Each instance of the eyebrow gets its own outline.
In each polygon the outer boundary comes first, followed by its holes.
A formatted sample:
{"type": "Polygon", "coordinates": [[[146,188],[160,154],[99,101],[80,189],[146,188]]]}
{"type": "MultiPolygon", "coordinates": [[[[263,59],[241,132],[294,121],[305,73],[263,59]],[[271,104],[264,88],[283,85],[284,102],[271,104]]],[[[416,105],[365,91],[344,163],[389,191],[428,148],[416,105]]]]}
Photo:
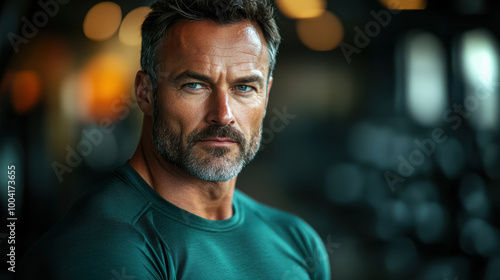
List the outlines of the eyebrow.
{"type": "MultiPolygon", "coordinates": [[[[208,83],[213,83],[213,79],[209,76],[190,71],[184,71],[175,77],[173,80],[175,83],[179,83],[180,81],[184,79],[189,78],[201,81],[208,83]]],[[[251,75],[249,76],[241,77],[235,80],[235,83],[249,83],[256,82],[260,85],[264,85],[264,79],[262,76],[258,75],[251,75]]]]}
{"type": "Polygon", "coordinates": [[[249,83],[256,82],[260,85],[262,85],[264,84],[264,80],[262,76],[258,75],[252,75],[250,76],[242,77],[237,79],[236,82],[237,83],[249,83]]]}
{"type": "Polygon", "coordinates": [[[204,82],[211,83],[212,81],[212,79],[208,76],[189,71],[185,71],[180,74],[176,76],[173,80],[176,84],[177,83],[184,79],[189,78],[199,80],[204,82]]]}

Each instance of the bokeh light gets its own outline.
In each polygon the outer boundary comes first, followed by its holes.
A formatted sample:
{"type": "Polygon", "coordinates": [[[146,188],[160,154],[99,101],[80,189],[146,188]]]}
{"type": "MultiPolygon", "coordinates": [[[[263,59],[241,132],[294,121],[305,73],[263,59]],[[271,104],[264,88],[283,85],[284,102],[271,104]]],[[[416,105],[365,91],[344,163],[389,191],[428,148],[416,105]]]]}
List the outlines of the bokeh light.
{"type": "Polygon", "coordinates": [[[452,179],[456,178],[461,175],[466,163],[466,153],[463,146],[456,138],[451,137],[446,140],[446,145],[440,145],[436,150],[436,155],[435,159],[438,164],[446,177],[452,179]]]}
{"type": "Polygon", "coordinates": [[[78,75],[75,73],[70,73],[62,80],[61,85],[60,91],[59,98],[60,109],[65,119],[76,120],[78,115],[78,95],[76,94],[79,90],[78,75]]]}
{"type": "Polygon", "coordinates": [[[447,221],[447,217],[443,208],[440,204],[432,202],[427,203],[422,203],[416,207],[415,212],[415,221],[416,231],[419,238],[421,240],[425,243],[430,243],[438,241],[442,236],[444,232],[447,221]]]}
{"type": "Polygon", "coordinates": [[[274,0],[279,10],[287,17],[296,19],[316,17],[320,15],[325,11],[326,5],[326,0],[274,0]]]}
{"type": "Polygon", "coordinates": [[[379,0],[380,3],[384,6],[389,9],[396,10],[419,10],[426,9],[427,4],[427,0],[379,0]]]}
{"type": "Polygon", "coordinates": [[[402,191],[401,198],[414,209],[423,203],[431,202],[435,202],[439,201],[439,194],[438,189],[435,184],[427,181],[416,181],[412,182],[402,191]]]}
{"type": "Polygon", "coordinates": [[[473,279],[469,277],[470,273],[470,263],[466,257],[462,256],[453,256],[445,259],[441,259],[433,261],[428,262],[422,267],[420,275],[417,279],[421,280],[434,279],[444,280],[473,279]],[[456,276],[459,275],[460,277],[456,276]]]}
{"type": "Polygon", "coordinates": [[[498,88],[498,75],[500,66],[498,62],[500,58],[497,41],[493,34],[487,30],[483,29],[477,29],[466,32],[460,39],[460,54],[462,73],[464,77],[465,87],[465,97],[463,102],[464,106],[471,114],[470,121],[477,129],[482,130],[497,129],[500,116],[498,110],[499,105],[498,88]]]}
{"type": "Polygon", "coordinates": [[[61,78],[72,68],[74,59],[73,49],[70,46],[68,40],[57,36],[52,35],[44,38],[42,42],[37,48],[38,52],[43,54],[41,58],[37,69],[40,69],[40,74],[45,86],[51,90],[57,91],[61,81],[61,78]]]}
{"type": "Polygon", "coordinates": [[[79,99],[80,111],[84,120],[91,121],[99,120],[105,118],[109,118],[115,120],[121,113],[118,107],[120,100],[126,100],[129,96],[130,80],[128,76],[128,64],[119,56],[113,53],[103,53],[96,56],[90,60],[81,73],[80,82],[81,94],[79,99]]]}
{"type": "Polygon", "coordinates": [[[326,11],[319,16],[312,18],[302,19],[297,22],[297,32],[299,37],[303,44],[313,50],[322,51],[326,51],[334,49],[339,45],[343,38],[344,32],[342,24],[338,17],[329,11],[326,11]]]}
{"type": "MultiPolygon", "coordinates": [[[[7,135],[9,136],[4,136],[0,142],[0,163],[7,171],[9,166],[14,165],[15,169],[16,175],[20,173],[25,163],[23,159],[26,154],[26,152],[23,148],[21,143],[12,135],[7,135]]],[[[25,176],[15,176],[16,204],[16,214],[23,210],[22,209],[24,186],[25,176]]],[[[4,183],[11,179],[8,178],[9,172],[0,172],[0,178],[4,183]]],[[[3,201],[7,201],[9,197],[9,192],[3,190],[0,194],[0,199],[3,201]]],[[[2,203],[2,209],[7,212],[7,203],[2,203]]]]}
{"type": "Polygon", "coordinates": [[[489,83],[495,82],[498,73],[499,67],[497,60],[498,56],[497,43],[493,35],[488,30],[482,29],[467,31],[460,40],[462,53],[461,54],[463,74],[467,81],[470,83],[482,82],[489,83]]]}
{"type": "Polygon", "coordinates": [[[87,13],[84,20],[83,25],[83,29],[84,33],[89,39],[97,41],[102,41],[107,39],[111,37],[115,34],[119,27],[122,19],[122,14],[120,6],[118,4],[111,2],[100,2],[91,8],[87,13]]]}
{"type": "Polygon", "coordinates": [[[392,214],[394,221],[395,221],[401,226],[407,228],[412,226],[413,220],[411,216],[412,212],[411,214],[410,208],[407,203],[401,200],[398,200],[391,203],[392,209],[392,214]]]}
{"type": "Polygon", "coordinates": [[[75,71],[69,71],[66,75],[62,77],[60,83],[55,100],[47,104],[45,134],[47,144],[51,152],[57,160],[64,161],[67,154],[67,150],[60,147],[64,147],[70,143],[74,146],[78,139],[78,135],[80,128],[80,117],[79,106],[81,106],[79,100],[80,95],[79,73],[75,71]]]}
{"type": "Polygon", "coordinates": [[[33,71],[21,71],[14,74],[11,87],[12,92],[11,98],[13,106],[16,112],[20,114],[24,114],[30,111],[40,101],[41,97],[41,83],[39,75],[33,71]]]}
{"type": "Polygon", "coordinates": [[[467,174],[461,182],[459,192],[460,199],[464,208],[469,216],[480,218],[485,218],[488,216],[490,209],[490,203],[487,196],[485,184],[479,175],[475,174],[467,174]]]}
{"type": "Polygon", "coordinates": [[[478,253],[484,256],[491,256],[497,253],[500,246],[499,239],[498,230],[493,227],[487,222],[481,219],[472,218],[466,221],[461,230],[460,237],[460,244],[462,249],[470,254],[478,253]]]}
{"type": "Polygon", "coordinates": [[[383,127],[368,123],[359,123],[354,126],[349,133],[348,150],[351,156],[360,162],[373,165],[383,169],[388,169],[398,165],[397,155],[404,154],[411,150],[412,146],[411,138],[407,137],[401,137],[389,128],[383,127]]]}
{"type": "Polygon", "coordinates": [[[150,11],[150,7],[139,7],[133,10],[126,15],[121,24],[119,32],[119,39],[123,44],[131,46],[139,46],[141,43],[141,32],[140,28],[145,18],[150,11]]]}
{"type": "Polygon", "coordinates": [[[405,86],[406,97],[406,105],[411,116],[420,124],[426,126],[434,126],[442,120],[442,115],[446,108],[447,102],[447,80],[445,54],[444,48],[438,37],[428,32],[423,32],[417,31],[408,37],[405,47],[405,64],[407,68],[405,75],[406,87],[405,86]]]}

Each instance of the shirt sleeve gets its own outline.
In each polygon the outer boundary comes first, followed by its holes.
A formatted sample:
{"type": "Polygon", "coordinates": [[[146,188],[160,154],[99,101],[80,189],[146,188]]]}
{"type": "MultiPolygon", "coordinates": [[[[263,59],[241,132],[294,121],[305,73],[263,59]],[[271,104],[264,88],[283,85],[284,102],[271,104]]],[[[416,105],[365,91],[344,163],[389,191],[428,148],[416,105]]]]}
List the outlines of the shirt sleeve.
{"type": "Polygon", "coordinates": [[[308,258],[306,264],[309,270],[312,279],[317,280],[330,280],[331,275],[330,268],[330,263],[328,254],[324,244],[322,240],[315,230],[310,226],[304,222],[304,231],[307,236],[308,240],[306,241],[308,258]]]}
{"type": "Polygon", "coordinates": [[[312,256],[315,261],[313,267],[312,275],[312,279],[319,280],[330,280],[331,276],[329,256],[328,257],[327,251],[323,242],[315,231],[312,237],[313,248],[312,249],[312,256]]]}
{"type": "Polygon", "coordinates": [[[295,225],[290,228],[290,233],[304,256],[303,265],[310,275],[310,279],[317,280],[330,280],[331,276],[329,257],[323,241],[315,230],[308,224],[300,218],[296,218],[295,225]]]}

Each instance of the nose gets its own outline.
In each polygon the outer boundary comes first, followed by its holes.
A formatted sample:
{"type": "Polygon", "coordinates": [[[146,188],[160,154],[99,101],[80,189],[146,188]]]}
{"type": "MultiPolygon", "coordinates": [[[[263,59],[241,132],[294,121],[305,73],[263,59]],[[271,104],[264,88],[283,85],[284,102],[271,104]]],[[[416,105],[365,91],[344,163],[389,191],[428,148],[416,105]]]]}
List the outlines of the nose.
{"type": "Polygon", "coordinates": [[[228,91],[224,90],[218,90],[214,91],[209,99],[209,111],[207,115],[207,122],[211,124],[215,124],[220,126],[233,125],[235,122],[234,116],[231,110],[230,104],[230,97],[228,91]]]}

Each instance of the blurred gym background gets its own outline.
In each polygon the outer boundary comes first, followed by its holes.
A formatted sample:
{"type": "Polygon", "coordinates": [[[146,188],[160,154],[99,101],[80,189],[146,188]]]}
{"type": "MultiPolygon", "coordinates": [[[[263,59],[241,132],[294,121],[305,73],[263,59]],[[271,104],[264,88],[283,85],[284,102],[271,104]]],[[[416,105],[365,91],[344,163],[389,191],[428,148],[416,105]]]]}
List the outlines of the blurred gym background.
{"type": "MultiPolygon", "coordinates": [[[[500,117],[499,66],[500,2],[489,0],[276,0],[279,26],[284,39],[279,52],[263,135],[262,148],[255,160],[239,176],[237,187],[262,202],[295,213],[314,227],[326,244],[331,262],[333,279],[449,279],[500,279],[500,145],[498,129],[500,117]]],[[[16,166],[16,261],[46,231],[59,220],[78,197],[131,156],[139,136],[142,114],[135,104],[132,85],[139,66],[140,50],[139,27],[152,1],[117,0],[112,2],[67,0],[31,1],[7,0],[0,3],[0,165],[1,205],[0,258],[5,266],[9,246],[6,216],[8,212],[7,166],[16,166]]],[[[8,280],[11,273],[4,268],[0,275],[8,280]]]]}

